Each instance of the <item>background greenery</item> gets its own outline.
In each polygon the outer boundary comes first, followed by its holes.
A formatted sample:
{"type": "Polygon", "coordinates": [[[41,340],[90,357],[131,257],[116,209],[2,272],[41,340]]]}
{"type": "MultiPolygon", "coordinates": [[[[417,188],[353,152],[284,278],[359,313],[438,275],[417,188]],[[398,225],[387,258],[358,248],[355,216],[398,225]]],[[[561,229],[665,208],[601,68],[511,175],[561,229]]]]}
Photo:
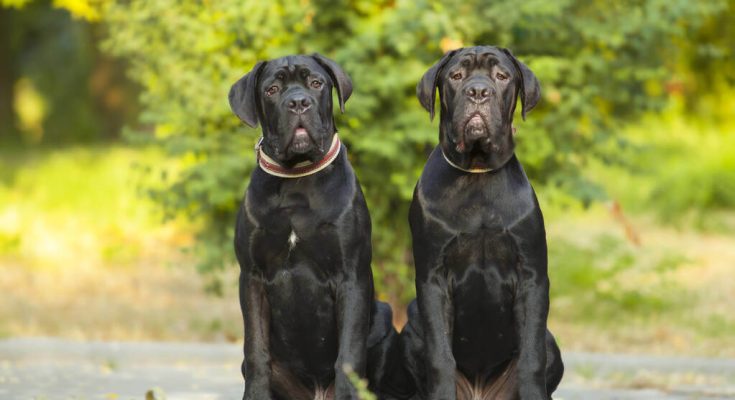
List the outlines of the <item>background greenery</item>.
{"type": "MultiPolygon", "coordinates": [[[[258,61],[288,54],[319,52],[337,60],[352,77],[356,89],[337,123],[366,195],[373,222],[373,268],[380,296],[393,302],[400,320],[402,306],[415,295],[406,208],[427,155],[438,139],[437,122],[432,123],[415,98],[415,85],[425,70],[451,48],[491,43],[509,48],[536,73],[542,85],[542,101],[525,122],[516,118],[518,154],[537,190],[548,220],[554,314],[562,331],[574,337],[581,331],[625,335],[612,329],[616,313],[628,313],[644,327],[637,330],[646,345],[661,338],[661,326],[692,328],[685,340],[734,329],[735,323],[719,306],[733,299],[700,292],[705,286],[690,287],[692,277],[704,274],[716,285],[732,252],[711,256],[735,229],[735,95],[735,1],[525,1],[291,0],[267,1],[81,0],[0,0],[0,161],[0,197],[8,206],[0,211],[0,256],[22,266],[71,262],[81,251],[60,258],[59,249],[84,249],[96,265],[136,265],[142,263],[197,264],[212,292],[224,294],[233,287],[232,225],[254,161],[252,147],[260,132],[246,127],[230,112],[226,97],[230,86],[258,61]],[[62,234],[80,231],[92,232],[86,242],[62,234]],[[158,254],[161,248],[185,248],[185,255],[158,254]],[[39,237],[48,239],[51,257],[35,245],[39,237]],[[111,208],[109,198],[121,200],[111,208]]],[[[188,323],[201,339],[222,328],[224,316],[188,323]]],[[[1,331],[18,332],[20,328],[8,323],[1,331]]],[[[593,339],[581,345],[597,349],[593,339]]]]}
{"type": "MultiPolygon", "coordinates": [[[[617,156],[626,142],[617,132],[627,120],[663,106],[668,85],[676,85],[686,77],[670,76],[673,68],[687,68],[677,61],[687,50],[707,64],[706,54],[676,44],[710,27],[728,4],[724,2],[656,1],[639,2],[535,1],[526,2],[448,1],[289,1],[253,2],[234,0],[208,3],[168,1],[137,1],[112,3],[102,12],[110,33],[103,46],[113,54],[134,60],[130,74],[142,87],[143,122],[154,126],[155,136],[145,135],[171,154],[188,160],[184,169],[153,194],[170,212],[185,212],[207,222],[201,236],[203,269],[219,268],[231,259],[231,222],[253,166],[251,144],[259,133],[245,129],[232,115],[223,97],[232,83],[259,60],[295,53],[323,52],[343,65],[355,81],[355,94],[338,124],[368,199],[375,227],[374,256],[377,278],[404,301],[413,296],[408,252],[407,205],[429,148],[437,141],[437,130],[415,99],[415,84],[425,70],[452,46],[491,43],[509,47],[536,72],[543,85],[545,100],[526,123],[519,123],[519,155],[535,184],[553,186],[561,194],[586,203],[607,198],[603,189],[582,174],[592,157],[607,162],[624,162],[617,156]]],[[[704,43],[715,61],[727,55],[713,43],[704,43]]],[[[735,205],[735,195],[719,199],[727,205],[735,205]]]]}

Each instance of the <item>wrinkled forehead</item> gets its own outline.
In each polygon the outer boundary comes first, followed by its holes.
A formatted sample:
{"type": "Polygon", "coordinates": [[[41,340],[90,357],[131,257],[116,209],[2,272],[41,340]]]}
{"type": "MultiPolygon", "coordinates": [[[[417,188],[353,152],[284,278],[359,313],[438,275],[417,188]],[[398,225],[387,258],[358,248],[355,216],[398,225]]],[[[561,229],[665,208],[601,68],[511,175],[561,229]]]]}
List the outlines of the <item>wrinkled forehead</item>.
{"type": "Polygon", "coordinates": [[[294,79],[303,78],[315,74],[320,75],[328,79],[328,75],[324,70],[312,57],[299,55],[283,57],[268,61],[263,74],[261,74],[262,80],[277,79],[294,79]]]}
{"type": "Polygon", "coordinates": [[[506,69],[513,71],[514,66],[508,56],[500,49],[490,46],[477,46],[475,47],[465,48],[461,50],[452,57],[449,67],[453,67],[460,66],[471,69],[489,69],[498,64],[506,69]]]}

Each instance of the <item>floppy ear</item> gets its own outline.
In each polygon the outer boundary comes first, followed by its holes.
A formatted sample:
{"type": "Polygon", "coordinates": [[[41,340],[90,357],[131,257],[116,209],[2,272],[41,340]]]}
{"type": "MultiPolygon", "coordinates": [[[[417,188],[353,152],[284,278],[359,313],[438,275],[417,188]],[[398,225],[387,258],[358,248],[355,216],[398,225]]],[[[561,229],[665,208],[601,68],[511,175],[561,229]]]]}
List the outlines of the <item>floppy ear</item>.
{"type": "Polygon", "coordinates": [[[267,62],[263,61],[256,64],[250,72],[244,76],[234,84],[232,86],[228,96],[231,109],[240,119],[248,125],[254,128],[258,124],[257,101],[258,97],[257,90],[257,84],[260,73],[267,62]]]}
{"type": "Polygon", "coordinates": [[[523,63],[516,59],[514,55],[507,49],[502,49],[503,52],[510,58],[514,65],[517,72],[520,76],[520,94],[522,106],[522,117],[524,121],[526,118],[526,113],[531,111],[537,104],[540,98],[540,87],[539,82],[534,73],[523,63]]]}
{"type": "Polygon", "coordinates": [[[427,70],[417,85],[417,96],[422,106],[429,112],[431,121],[433,120],[435,113],[434,107],[437,87],[439,82],[440,75],[444,67],[456,52],[460,49],[447,52],[437,63],[427,70]]]}
{"type": "Polygon", "coordinates": [[[344,105],[351,95],[353,88],[351,79],[337,63],[315,52],[311,57],[323,68],[324,68],[329,75],[337,91],[339,101],[340,111],[344,114],[344,105]]]}

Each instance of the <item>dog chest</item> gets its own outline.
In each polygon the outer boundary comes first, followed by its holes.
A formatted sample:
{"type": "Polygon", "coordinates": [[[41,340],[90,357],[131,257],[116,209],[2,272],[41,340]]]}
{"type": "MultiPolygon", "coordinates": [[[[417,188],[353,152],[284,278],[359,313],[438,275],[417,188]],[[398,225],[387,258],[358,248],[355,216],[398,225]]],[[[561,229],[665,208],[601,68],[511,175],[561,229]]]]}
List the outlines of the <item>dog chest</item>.
{"type": "Polygon", "coordinates": [[[482,229],[475,232],[458,234],[446,247],[443,256],[443,265],[455,292],[464,290],[463,285],[470,285],[466,290],[473,291],[490,291],[495,293],[498,297],[497,301],[501,301],[501,297],[508,297],[512,298],[518,275],[518,264],[519,260],[516,247],[510,235],[502,231],[494,231],[482,229]]]}
{"type": "Polygon", "coordinates": [[[518,264],[519,260],[515,246],[511,238],[503,232],[480,231],[472,234],[462,234],[457,236],[448,247],[443,261],[449,278],[450,290],[452,294],[454,319],[453,350],[458,366],[467,372],[478,373],[494,366],[508,358],[510,353],[517,347],[513,313],[518,279],[518,264]]]}
{"type": "Polygon", "coordinates": [[[427,221],[438,223],[442,229],[454,234],[465,233],[470,234],[484,230],[489,231],[503,231],[509,229],[516,223],[537,209],[534,193],[518,162],[513,159],[504,169],[493,173],[475,174],[458,174],[448,166],[441,164],[442,160],[431,160],[424,171],[417,192],[417,200],[427,221]]]}

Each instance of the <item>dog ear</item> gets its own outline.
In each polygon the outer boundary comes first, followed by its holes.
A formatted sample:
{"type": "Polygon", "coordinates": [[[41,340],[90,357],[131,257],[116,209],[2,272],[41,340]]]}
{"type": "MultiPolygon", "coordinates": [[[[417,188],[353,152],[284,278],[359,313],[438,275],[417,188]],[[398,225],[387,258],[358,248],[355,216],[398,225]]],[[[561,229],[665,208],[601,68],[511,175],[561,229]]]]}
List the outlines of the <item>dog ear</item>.
{"type": "Polygon", "coordinates": [[[520,76],[520,94],[522,106],[522,117],[524,121],[526,118],[526,113],[531,111],[537,104],[540,98],[540,84],[534,73],[523,63],[516,59],[509,49],[502,49],[503,52],[510,58],[514,65],[517,72],[520,76]]]}
{"type": "Polygon", "coordinates": [[[312,57],[318,64],[324,68],[329,75],[337,91],[339,101],[340,111],[344,114],[344,105],[351,95],[353,88],[351,79],[337,63],[315,52],[312,57]]]}
{"type": "Polygon", "coordinates": [[[429,112],[431,121],[433,120],[435,113],[435,106],[436,92],[442,70],[455,53],[460,49],[447,52],[437,63],[427,70],[417,85],[417,96],[422,106],[429,112]]]}
{"type": "Polygon", "coordinates": [[[228,96],[231,109],[240,119],[248,125],[255,128],[258,123],[257,103],[258,99],[257,86],[258,80],[260,73],[267,62],[263,61],[257,63],[249,73],[244,76],[234,84],[232,86],[228,96]]]}

